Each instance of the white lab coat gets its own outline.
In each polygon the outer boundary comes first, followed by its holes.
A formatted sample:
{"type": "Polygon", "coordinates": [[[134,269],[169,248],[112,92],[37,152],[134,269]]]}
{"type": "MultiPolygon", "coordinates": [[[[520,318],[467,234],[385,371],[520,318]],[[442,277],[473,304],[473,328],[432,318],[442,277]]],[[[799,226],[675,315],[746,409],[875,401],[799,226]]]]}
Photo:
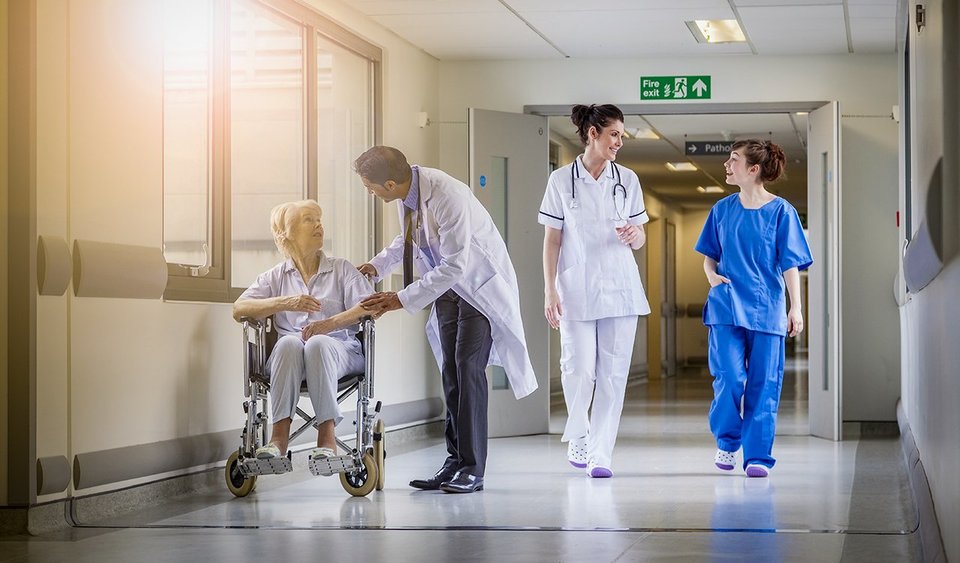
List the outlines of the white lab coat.
{"type": "MultiPolygon", "coordinates": [[[[517,277],[503,240],[488,212],[474,196],[467,185],[439,170],[419,166],[420,210],[422,214],[419,245],[415,244],[415,268],[421,278],[397,294],[407,312],[415,312],[430,304],[451,288],[486,317],[490,321],[493,344],[489,364],[502,366],[517,399],[528,395],[537,389],[538,385],[527,350],[521,317],[517,277]],[[430,252],[436,267],[432,267],[425,254],[430,252]]],[[[393,271],[402,261],[404,238],[402,232],[370,262],[381,278],[393,271]]],[[[435,307],[426,328],[428,338],[438,364],[442,368],[442,354],[435,307]]],[[[396,201],[403,226],[403,201],[396,201]]]]}
{"type": "Polygon", "coordinates": [[[626,223],[640,225],[649,222],[638,177],[631,169],[618,166],[626,197],[619,196],[619,207],[615,202],[613,191],[618,178],[609,161],[596,181],[583,165],[582,156],[577,158],[579,174],[575,181],[577,206],[571,206],[574,199],[571,184],[572,163],[554,171],[549,178],[537,220],[543,225],[562,230],[561,246],[557,269],[557,287],[564,314],[563,320],[584,321],[615,317],[650,314],[650,309],[631,248],[619,241],[615,228],[618,209],[626,223]]]}

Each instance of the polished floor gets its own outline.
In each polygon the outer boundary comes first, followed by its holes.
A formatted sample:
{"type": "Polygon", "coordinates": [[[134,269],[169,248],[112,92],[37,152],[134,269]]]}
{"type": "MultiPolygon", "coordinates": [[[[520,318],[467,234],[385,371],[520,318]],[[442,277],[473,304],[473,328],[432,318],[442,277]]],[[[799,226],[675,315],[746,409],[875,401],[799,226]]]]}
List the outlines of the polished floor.
{"type": "Polygon", "coordinates": [[[104,521],[82,521],[80,527],[37,538],[0,538],[0,561],[204,561],[636,561],[918,561],[917,520],[897,438],[879,438],[830,442],[806,435],[806,380],[797,362],[785,382],[775,454],[779,460],[770,479],[746,479],[741,472],[725,475],[712,469],[714,447],[705,422],[712,381],[702,370],[687,370],[671,380],[636,384],[629,388],[614,463],[614,479],[592,480],[565,464],[565,446],[558,441],[563,419],[562,401],[556,400],[550,434],[491,440],[485,491],[469,495],[416,491],[406,486],[410,478],[431,475],[446,454],[443,445],[435,440],[389,452],[385,490],[363,498],[350,498],[334,478],[312,478],[299,461],[295,473],[261,480],[251,496],[236,500],[224,487],[177,498],[139,512],[104,521]]]}

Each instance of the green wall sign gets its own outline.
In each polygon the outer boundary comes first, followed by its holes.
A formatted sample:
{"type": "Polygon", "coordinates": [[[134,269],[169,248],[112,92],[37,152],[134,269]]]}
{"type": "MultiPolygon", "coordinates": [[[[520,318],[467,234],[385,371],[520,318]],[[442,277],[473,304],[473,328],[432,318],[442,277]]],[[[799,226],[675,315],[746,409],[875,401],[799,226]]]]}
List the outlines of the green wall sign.
{"type": "Polygon", "coordinates": [[[641,76],[640,81],[640,100],[646,100],[707,99],[711,99],[711,77],[707,75],[699,75],[697,76],[641,76]]]}

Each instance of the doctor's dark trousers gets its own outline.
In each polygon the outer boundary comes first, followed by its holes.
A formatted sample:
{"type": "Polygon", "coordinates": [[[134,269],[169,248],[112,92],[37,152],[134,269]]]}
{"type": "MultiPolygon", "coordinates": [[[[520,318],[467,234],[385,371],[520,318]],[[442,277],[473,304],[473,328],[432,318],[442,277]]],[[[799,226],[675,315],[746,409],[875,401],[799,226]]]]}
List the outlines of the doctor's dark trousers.
{"type": "Polygon", "coordinates": [[[487,452],[488,422],[488,393],[486,369],[493,342],[490,324],[486,317],[451,289],[436,300],[436,309],[442,353],[442,381],[446,404],[446,421],[445,434],[448,456],[444,464],[444,469],[454,469],[480,477],[484,475],[487,452]]]}
{"type": "Polygon", "coordinates": [[[775,463],[772,451],[784,372],[784,336],[750,330],[733,325],[709,325],[709,367],[714,379],[714,399],[709,410],[709,423],[719,449],[733,453],[743,446],[743,466],[753,463],[772,468],[775,463]]]}

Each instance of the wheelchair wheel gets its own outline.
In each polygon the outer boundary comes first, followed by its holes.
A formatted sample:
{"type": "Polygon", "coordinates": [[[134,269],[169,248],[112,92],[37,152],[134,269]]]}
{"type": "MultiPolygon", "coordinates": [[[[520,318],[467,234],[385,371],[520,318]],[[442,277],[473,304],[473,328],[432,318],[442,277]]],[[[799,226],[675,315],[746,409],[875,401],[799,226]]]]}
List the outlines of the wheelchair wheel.
{"type": "Polygon", "coordinates": [[[385,474],[385,426],[383,420],[377,420],[374,429],[373,452],[373,456],[377,466],[378,470],[376,486],[376,490],[382,490],[384,486],[385,474]],[[375,437],[379,435],[379,439],[375,437]]]}
{"type": "Polygon", "coordinates": [[[248,478],[244,477],[239,468],[239,451],[234,451],[228,459],[225,469],[225,478],[227,486],[231,493],[237,497],[245,497],[255,488],[257,477],[255,476],[248,478]]]}
{"type": "Polygon", "coordinates": [[[373,491],[377,483],[378,473],[378,468],[371,453],[365,453],[362,458],[363,467],[354,473],[341,473],[340,476],[341,483],[344,489],[353,496],[361,497],[366,496],[373,491]]]}

